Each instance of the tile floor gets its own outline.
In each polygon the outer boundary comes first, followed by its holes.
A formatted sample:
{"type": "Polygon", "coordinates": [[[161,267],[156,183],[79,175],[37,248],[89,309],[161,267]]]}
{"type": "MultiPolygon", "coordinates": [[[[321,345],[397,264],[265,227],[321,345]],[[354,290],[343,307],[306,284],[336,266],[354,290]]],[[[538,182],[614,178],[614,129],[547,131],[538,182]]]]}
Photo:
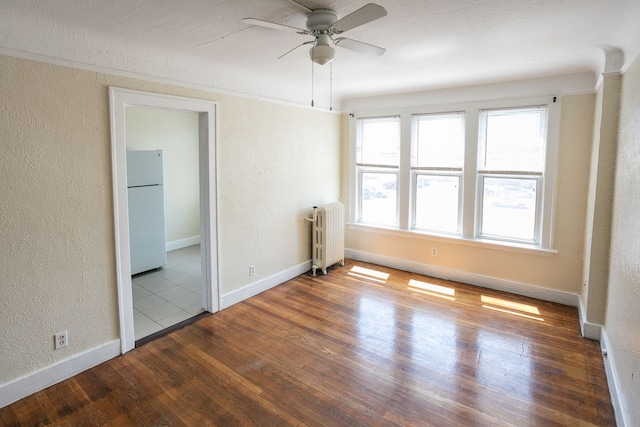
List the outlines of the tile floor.
{"type": "Polygon", "coordinates": [[[202,306],[200,251],[200,245],[198,245],[167,252],[167,266],[161,269],[139,274],[132,277],[134,317],[135,340],[145,337],[203,312],[202,306]]]}

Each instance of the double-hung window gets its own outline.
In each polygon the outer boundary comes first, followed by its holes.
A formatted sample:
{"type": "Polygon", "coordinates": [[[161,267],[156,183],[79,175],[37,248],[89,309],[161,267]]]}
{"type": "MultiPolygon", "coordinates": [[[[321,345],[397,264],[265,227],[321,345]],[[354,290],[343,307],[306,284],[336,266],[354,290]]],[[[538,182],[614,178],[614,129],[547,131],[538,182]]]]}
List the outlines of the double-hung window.
{"type": "Polygon", "coordinates": [[[399,183],[400,147],[400,119],[397,115],[393,117],[371,118],[358,120],[357,142],[356,152],[357,164],[358,222],[369,223],[390,226],[398,226],[398,205],[397,190],[399,183]]]}
{"type": "Polygon", "coordinates": [[[411,166],[412,210],[413,228],[442,233],[456,233],[460,232],[462,184],[465,142],[464,137],[464,113],[446,113],[441,114],[415,115],[412,121],[412,153],[411,166]]]}
{"type": "Polygon", "coordinates": [[[540,209],[543,173],[545,165],[545,154],[547,127],[547,106],[497,110],[484,110],[480,112],[478,150],[478,182],[481,208],[477,226],[477,234],[481,237],[532,243],[537,243],[540,239],[540,209]]]}
{"type": "Polygon", "coordinates": [[[361,225],[379,225],[404,231],[475,240],[529,245],[546,250],[552,245],[553,189],[555,178],[555,139],[558,105],[555,97],[515,101],[500,101],[438,109],[429,106],[428,113],[415,114],[405,110],[396,116],[357,117],[355,131],[355,191],[353,220],[361,225]]]}

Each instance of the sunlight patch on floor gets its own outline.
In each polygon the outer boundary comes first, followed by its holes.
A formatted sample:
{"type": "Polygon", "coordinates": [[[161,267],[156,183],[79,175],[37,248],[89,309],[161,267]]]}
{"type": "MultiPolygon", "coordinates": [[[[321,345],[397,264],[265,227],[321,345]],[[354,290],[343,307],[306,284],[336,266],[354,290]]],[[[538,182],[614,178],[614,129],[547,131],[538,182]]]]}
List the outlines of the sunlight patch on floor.
{"type": "Polygon", "coordinates": [[[455,301],[455,289],[448,287],[443,286],[411,279],[409,283],[408,289],[411,291],[446,299],[451,301],[455,301]]]}
{"type": "Polygon", "coordinates": [[[501,307],[527,313],[536,315],[540,315],[540,311],[537,307],[530,305],[493,297],[486,296],[482,295],[481,298],[482,303],[501,307]]]}
{"type": "Polygon", "coordinates": [[[390,274],[379,271],[357,266],[353,266],[348,275],[353,276],[361,278],[380,283],[386,283],[386,281],[389,277],[390,274]]]}
{"type": "Polygon", "coordinates": [[[544,318],[538,317],[540,313],[539,309],[534,306],[520,303],[499,298],[485,296],[481,296],[482,307],[488,309],[514,315],[539,321],[544,321],[544,318]]]}

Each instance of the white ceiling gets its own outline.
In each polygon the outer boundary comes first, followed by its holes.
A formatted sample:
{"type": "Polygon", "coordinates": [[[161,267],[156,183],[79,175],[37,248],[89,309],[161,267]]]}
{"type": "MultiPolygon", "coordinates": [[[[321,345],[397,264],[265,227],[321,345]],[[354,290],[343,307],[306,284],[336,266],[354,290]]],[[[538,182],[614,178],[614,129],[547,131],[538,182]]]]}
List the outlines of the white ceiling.
{"type": "MultiPolygon", "coordinates": [[[[640,0],[371,0],[387,9],[387,16],[347,32],[343,36],[387,48],[383,57],[369,57],[338,47],[333,65],[333,92],[329,91],[330,65],[314,67],[314,97],[318,107],[327,107],[331,101],[337,107],[343,99],[591,72],[595,77],[604,70],[604,49],[620,48],[628,63],[640,52],[640,0]]],[[[281,59],[276,58],[311,37],[243,24],[241,19],[249,17],[305,28],[305,11],[286,0],[75,0],[55,1],[33,0],[0,0],[0,53],[129,74],[235,93],[308,105],[311,99],[311,64],[306,47],[298,49],[281,59]]],[[[341,17],[363,6],[368,0],[298,0],[310,8],[330,7],[341,17]]]]}

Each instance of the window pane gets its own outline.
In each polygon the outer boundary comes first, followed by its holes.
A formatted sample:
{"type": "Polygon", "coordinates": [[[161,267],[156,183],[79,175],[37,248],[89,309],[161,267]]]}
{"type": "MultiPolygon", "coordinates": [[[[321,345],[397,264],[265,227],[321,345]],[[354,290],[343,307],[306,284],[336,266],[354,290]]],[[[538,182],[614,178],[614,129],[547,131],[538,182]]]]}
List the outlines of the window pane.
{"type": "Polygon", "coordinates": [[[449,233],[457,233],[459,221],[459,176],[447,176],[429,175],[417,174],[416,180],[415,227],[428,230],[449,233]]]}
{"type": "Polygon", "coordinates": [[[357,162],[360,164],[398,166],[400,157],[400,125],[399,118],[394,117],[392,118],[362,119],[358,121],[359,127],[357,153],[357,162]]]}
{"type": "Polygon", "coordinates": [[[518,240],[532,241],[535,237],[535,224],[537,199],[536,195],[538,179],[505,178],[483,177],[483,185],[482,227],[481,232],[482,236],[500,237],[518,240]]]}
{"type": "Polygon", "coordinates": [[[361,203],[361,220],[364,222],[395,226],[397,223],[397,196],[397,175],[394,173],[368,173],[364,172],[362,176],[361,203]]]}
{"type": "Polygon", "coordinates": [[[544,167],[544,153],[546,134],[546,108],[541,107],[523,109],[484,111],[480,113],[479,145],[479,153],[478,164],[480,170],[495,171],[519,171],[542,172],[544,167]]]}
{"type": "Polygon", "coordinates": [[[445,115],[425,115],[416,117],[415,136],[415,156],[413,160],[413,166],[430,167],[449,167],[462,168],[464,159],[464,122],[462,114],[447,114],[445,115]]]}

